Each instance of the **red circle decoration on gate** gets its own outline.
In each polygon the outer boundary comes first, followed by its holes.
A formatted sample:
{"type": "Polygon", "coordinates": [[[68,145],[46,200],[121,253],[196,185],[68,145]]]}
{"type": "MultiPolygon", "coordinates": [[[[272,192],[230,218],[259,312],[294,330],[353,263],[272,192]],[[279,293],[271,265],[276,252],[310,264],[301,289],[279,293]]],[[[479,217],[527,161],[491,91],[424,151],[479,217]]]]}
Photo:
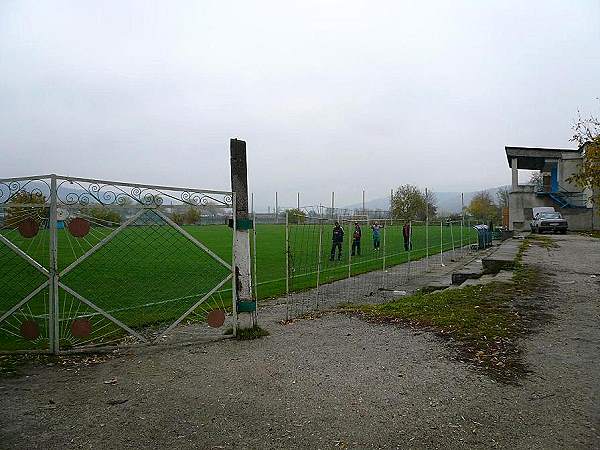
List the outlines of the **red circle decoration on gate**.
{"type": "Polygon", "coordinates": [[[23,337],[28,340],[34,340],[38,338],[40,334],[39,325],[33,320],[27,320],[22,322],[20,328],[20,332],[23,337]]]}
{"type": "Polygon", "coordinates": [[[25,238],[31,238],[37,235],[39,230],[39,224],[33,219],[28,219],[19,223],[18,229],[20,234],[25,238]]]}
{"type": "Polygon", "coordinates": [[[90,226],[89,222],[85,219],[81,218],[75,218],[70,220],[68,226],[69,231],[74,237],[78,238],[86,236],[90,230],[90,226]]]}
{"type": "Polygon", "coordinates": [[[71,325],[71,331],[74,337],[80,338],[87,337],[91,334],[92,324],[88,319],[75,319],[71,325]]]}
{"type": "Polygon", "coordinates": [[[224,323],[225,319],[225,312],[222,310],[214,310],[210,312],[209,313],[207,319],[208,324],[210,327],[217,328],[221,327],[224,323]]]}

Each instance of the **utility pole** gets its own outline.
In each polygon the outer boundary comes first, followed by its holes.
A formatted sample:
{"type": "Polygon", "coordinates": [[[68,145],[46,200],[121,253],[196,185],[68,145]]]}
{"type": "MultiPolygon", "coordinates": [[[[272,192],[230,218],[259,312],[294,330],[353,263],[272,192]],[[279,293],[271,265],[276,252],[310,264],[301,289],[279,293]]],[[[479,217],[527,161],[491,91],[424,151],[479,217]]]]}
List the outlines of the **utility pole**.
{"type": "Polygon", "coordinates": [[[236,305],[239,321],[241,313],[248,313],[248,321],[240,321],[240,324],[246,327],[256,325],[256,304],[252,297],[251,263],[250,248],[250,236],[249,231],[253,226],[252,221],[249,217],[248,200],[247,162],[246,153],[246,142],[238,139],[230,139],[231,172],[231,186],[235,201],[235,220],[232,221],[234,228],[233,260],[235,265],[234,271],[235,277],[234,281],[235,285],[236,305]]]}

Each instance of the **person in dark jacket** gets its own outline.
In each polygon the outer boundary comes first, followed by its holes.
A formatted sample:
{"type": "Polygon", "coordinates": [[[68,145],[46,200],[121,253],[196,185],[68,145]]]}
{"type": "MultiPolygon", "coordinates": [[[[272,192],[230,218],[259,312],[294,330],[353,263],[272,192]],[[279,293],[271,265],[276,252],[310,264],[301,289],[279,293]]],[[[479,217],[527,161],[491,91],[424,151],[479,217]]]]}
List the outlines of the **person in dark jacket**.
{"type": "Polygon", "coordinates": [[[355,256],[357,253],[359,257],[361,253],[361,249],[360,244],[362,235],[361,228],[358,222],[355,222],[355,228],[353,234],[353,238],[351,256],[355,256]]]}
{"type": "Polygon", "coordinates": [[[412,247],[411,238],[411,227],[409,223],[404,223],[402,231],[403,235],[404,245],[405,251],[409,251],[412,247]]]}
{"type": "Polygon", "coordinates": [[[330,257],[330,261],[334,260],[336,249],[337,247],[338,253],[338,257],[337,255],[338,262],[341,258],[342,252],[342,247],[344,232],[343,228],[340,225],[336,220],[333,230],[332,235],[332,245],[330,257]]]}

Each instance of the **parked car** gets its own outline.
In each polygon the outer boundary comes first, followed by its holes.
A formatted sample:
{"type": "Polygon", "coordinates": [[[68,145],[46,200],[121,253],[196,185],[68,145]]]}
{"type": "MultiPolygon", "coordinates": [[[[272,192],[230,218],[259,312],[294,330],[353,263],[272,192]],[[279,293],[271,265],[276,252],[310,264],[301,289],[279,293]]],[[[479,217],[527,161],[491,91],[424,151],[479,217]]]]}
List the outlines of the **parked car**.
{"type": "Polygon", "coordinates": [[[534,233],[542,233],[546,231],[552,231],[550,232],[565,234],[568,229],[568,223],[566,219],[562,218],[561,214],[555,211],[543,211],[536,214],[530,224],[531,231],[534,233]]]}

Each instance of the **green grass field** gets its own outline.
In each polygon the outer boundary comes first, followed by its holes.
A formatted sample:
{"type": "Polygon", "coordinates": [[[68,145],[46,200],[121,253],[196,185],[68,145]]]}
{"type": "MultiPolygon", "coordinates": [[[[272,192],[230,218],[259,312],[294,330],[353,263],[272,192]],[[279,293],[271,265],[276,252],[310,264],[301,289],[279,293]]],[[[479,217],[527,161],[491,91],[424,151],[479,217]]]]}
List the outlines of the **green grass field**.
{"type": "MultiPolygon", "coordinates": [[[[137,330],[150,328],[171,322],[189,309],[195,302],[229,274],[228,270],[171,227],[149,220],[120,231],[111,241],[63,276],[60,281],[131,328],[137,330]]],[[[331,242],[331,226],[323,225],[320,252],[319,247],[320,225],[292,225],[289,232],[291,289],[299,291],[316,285],[320,254],[320,283],[327,283],[348,276],[348,239],[344,242],[342,261],[328,261],[331,242]]],[[[286,234],[284,225],[258,225],[256,229],[257,294],[259,299],[285,295],[286,255],[285,248],[286,234]]],[[[384,261],[389,266],[425,257],[426,226],[413,226],[413,246],[410,252],[404,251],[400,225],[385,228],[385,252],[373,250],[370,230],[364,229],[361,256],[352,257],[351,271],[353,275],[382,268],[384,261]]],[[[45,276],[0,242],[0,284],[3,288],[0,300],[0,314],[8,310],[46,280],[45,276]]],[[[65,290],[59,289],[61,326],[60,333],[66,347],[83,341],[75,336],[70,328],[74,317],[92,317],[94,333],[86,340],[91,341],[119,335],[119,328],[65,290]]],[[[0,349],[21,345],[19,327],[24,320],[34,318],[39,325],[41,337],[47,335],[45,319],[48,309],[48,288],[45,288],[12,316],[0,324],[0,349]]],[[[85,238],[73,238],[66,229],[58,230],[58,268],[62,271],[112,232],[113,228],[93,227],[85,238]]],[[[183,228],[226,262],[231,263],[232,233],[225,225],[187,226],[183,228]]],[[[35,238],[25,239],[15,230],[1,230],[2,234],[43,266],[48,268],[49,252],[49,230],[42,229],[35,238]]],[[[429,255],[461,245],[460,226],[429,226],[429,255]]],[[[215,307],[231,308],[231,282],[227,281],[192,317],[201,320],[215,307]]],[[[463,244],[474,240],[474,229],[463,229],[463,244]]]]}

